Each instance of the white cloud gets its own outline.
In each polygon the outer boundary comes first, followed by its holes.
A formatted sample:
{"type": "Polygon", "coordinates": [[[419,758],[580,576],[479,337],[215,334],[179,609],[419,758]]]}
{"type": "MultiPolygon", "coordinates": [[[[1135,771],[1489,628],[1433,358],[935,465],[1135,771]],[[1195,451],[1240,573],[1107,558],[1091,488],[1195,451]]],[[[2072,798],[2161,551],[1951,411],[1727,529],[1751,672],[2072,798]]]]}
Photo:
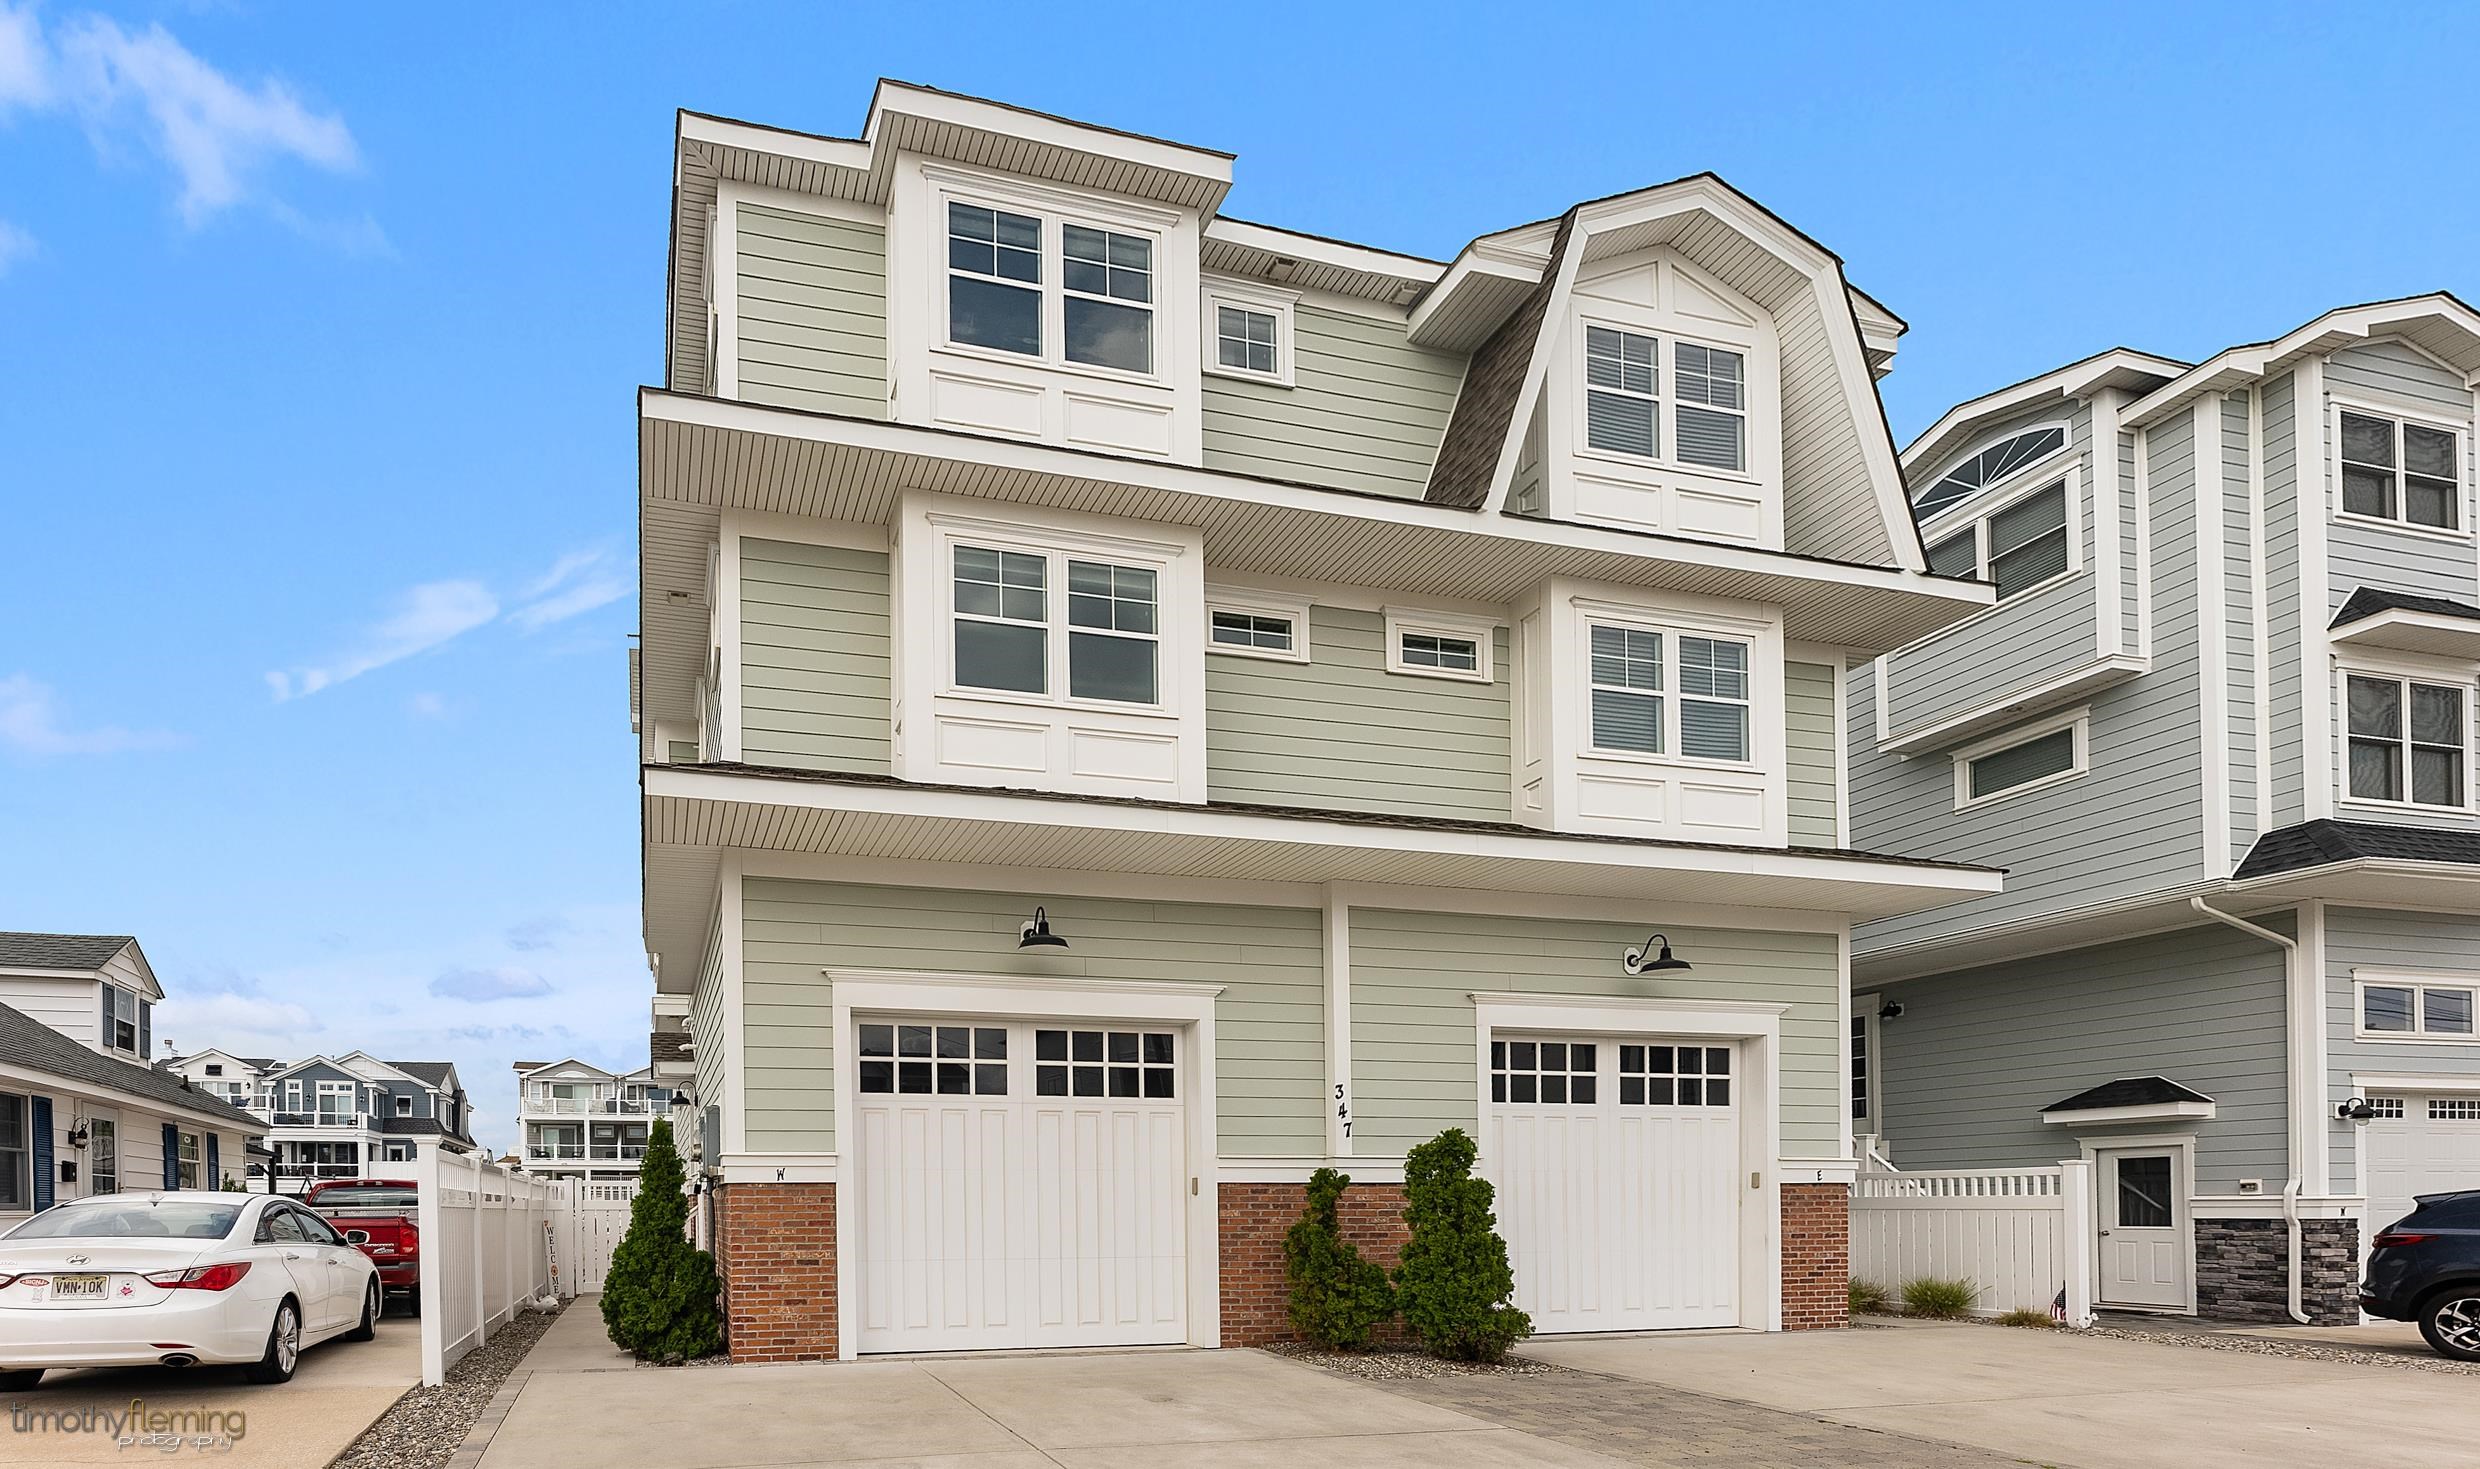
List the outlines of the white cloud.
{"type": "Polygon", "coordinates": [[[436,997],[477,1002],[538,997],[551,993],[552,985],[543,977],[529,971],[510,968],[455,968],[442,973],[429,983],[429,992],[436,997]]]}
{"type": "Polygon", "coordinates": [[[181,737],[167,732],[133,731],[110,725],[80,730],[66,727],[53,690],[23,673],[0,679],[0,742],[34,755],[100,754],[123,751],[167,748],[181,743],[181,737]]]}
{"type": "Polygon", "coordinates": [[[193,53],[158,23],[133,32],[107,17],[85,14],[56,25],[48,41],[32,8],[0,5],[0,107],[46,108],[66,104],[84,119],[100,147],[117,132],[133,131],[179,175],[183,217],[193,226],[250,195],[253,176],[271,161],[291,160],[333,173],[359,167],[359,150],[342,117],[307,106],[286,84],[271,79],[245,86],[193,53]]]}
{"type": "Polygon", "coordinates": [[[409,712],[420,718],[431,719],[444,718],[448,711],[447,703],[440,694],[426,691],[414,694],[407,702],[409,712]]]}
{"type": "Polygon", "coordinates": [[[34,236],[6,220],[0,218],[0,275],[5,275],[12,265],[37,253],[38,244],[34,236]]]}
{"type": "Polygon", "coordinates": [[[175,989],[158,1008],[153,1028],[157,1038],[175,1043],[184,1055],[211,1047],[241,1054],[293,1057],[323,1048],[313,1038],[323,1027],[314,1012],[303,1004],[231,992],[186,996],[175,989]]]}
{"type": "Polygon", "coordinates": [[[617,601],[629,593],[629,582],[618,572],[606,568],[607,554],[599,549],[566,553],[543,575],[525,589],[520,598],[526,603],[510,614],[509,621],[528,634],[617,601]]]}
{"type": "Polygon", "coordinates": [[[366,632],[350,650],[321,665],[266,673],[265,678],[277,701],[303,697],[372,670],[436,647],[488,622],[498,615],[499,603],[478,581],[458,580],[420,584],[407,591],[397,612],[366,632]]]}

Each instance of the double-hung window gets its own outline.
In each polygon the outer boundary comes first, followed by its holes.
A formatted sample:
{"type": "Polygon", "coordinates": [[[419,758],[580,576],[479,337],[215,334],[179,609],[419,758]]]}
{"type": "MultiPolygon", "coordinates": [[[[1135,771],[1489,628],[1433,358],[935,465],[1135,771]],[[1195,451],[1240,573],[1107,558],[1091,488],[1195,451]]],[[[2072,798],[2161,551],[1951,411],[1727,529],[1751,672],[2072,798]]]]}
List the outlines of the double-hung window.
{"type": "Polygon", "coordinates": [[[2347,410],[2340,413],[2340,448],[2343,510],[2349,514],[2431,528],[2454,529],[2459,526],[2460,473],[2458,435],[2451,430],[2347,410]]]}
{"type": "MultiPolygon", "coordinates": [[[[1587,445],[1594,450],[1649,459],[1664,458],[1660,339],[1651,334],[1588,324],[1585,328],[1585,433],[1587,445]]],[[[1743,352],[1675,339],[1671,344],[1671,424],[1669,459],[1680,465],[1738,472],[1747,469],[1747,364],[1743,352]]]]}
{"type": "Polygon", "coordinates": [[[1152,237],[952,199],[946,207],[948,341],[958,344],[1024,356],[1149,375],[1154,372],[1154,242],[1152,237]]]}
{"type": "Polygon", "coordinates": [[[1143,705],[1159,704],[1159,572],[1154,568],[1056,554],[960,544],[953,547],[954,683],[959,687],[1057,698],[1061,692],[1053,668],[1064,667],[1066,698],[1143,705]]]}
{"type": "Polygon", "coordinates": [[[1650,755],[1674,753],[1691,759],[1742,762],[1750,758],[1750,646],[1744,641],[1596,622],[1589,627],[1591,744],[1596,751],[1650,755]],[[1675,653],[1675,670],[1666,664],[1666,652],[1675,653]],[[1666,677],[1675,671],[1675,688],[1666,686],[1666,677]]]}
{"type": "Polygon", "coordinates": [[[2068,570],[2073,562],[2068,513],[2068,485],[2062,480],[2012,501],[1999,510],[1928,546],[1928,566],[1935,575],[1979,576],[1995,583],[2001,602],[2047,582],[2068,570]]]}
{"type": "Polygon", "coordinates": [[[30,1111],[25,1096],[0,1093],[0,1211],[22,1211],[32,1208],[29,1125],[30,1111]]]}
{"type": "Polygon", "coordinates": [[[104,1045],[110,1049],[143,1056],[145,1043],[142,1009],[145,1004],[136,993],[106,983],[101,992],[101,1034],[104,1045]]]}
{"type": "Polygon", "coordinates": [[[2480,1008],[2480,982],[2449,982],[2389,976],[2382,979],[2362,978],[2359,988],[2359,1028],[2362,1034],[2377,1037],[2438,1037],[2468,1040],[2475,1038],[2475,1011],[2480,1008]]]}
{"type": "Polygon", "coordinates": [[[201,1187],[202,1151],[201,1134],[184,1131],[178,1134],[177,1173],[177,1186],[182,1189],[197,1189],[201,1187]]]}
{"type": "Polygon", "coordinates": [[[2463,688],[2396,677],[2351,674],[2346,677],[2348,791],[2351,799],[2458,808],[2466,806],[2467,731],[2463,688]]]}

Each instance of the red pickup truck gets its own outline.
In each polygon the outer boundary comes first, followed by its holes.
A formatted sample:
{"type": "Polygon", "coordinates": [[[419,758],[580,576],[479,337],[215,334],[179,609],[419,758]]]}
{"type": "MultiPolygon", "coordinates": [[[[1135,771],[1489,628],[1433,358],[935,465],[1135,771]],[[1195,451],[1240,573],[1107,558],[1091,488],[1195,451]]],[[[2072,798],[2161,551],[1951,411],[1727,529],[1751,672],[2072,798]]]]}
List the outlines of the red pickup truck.
{"type": "Polygon", "coordinates": [[[409,1310],[419,1315],[419,1236],[416,1213],[417,1185],[409,1180],[353,1179],[317,1182],[304,1194],[302,1203],[328,1220],[376,1264],[383,1291],[404,1296],[409,1310]]]}

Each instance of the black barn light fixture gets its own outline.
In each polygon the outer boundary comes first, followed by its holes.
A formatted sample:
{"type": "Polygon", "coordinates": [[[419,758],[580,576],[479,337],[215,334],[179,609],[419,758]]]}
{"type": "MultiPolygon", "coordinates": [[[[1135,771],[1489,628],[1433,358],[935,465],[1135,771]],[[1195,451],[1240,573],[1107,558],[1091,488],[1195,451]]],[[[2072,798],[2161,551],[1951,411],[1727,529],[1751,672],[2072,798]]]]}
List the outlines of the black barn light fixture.
{"type": "Polygon", "coordinates": [[[1069,945],[1065,939],[1052,932],[1044,908],[1038,906],[1033,917],[1020,927],[1019,948],[1065,948],[1069,945]]]}
{"type": "Polygon", "coordinates": [[[1623,971],[1629,975],[1636,976],[1659,971],[1686,971],[1693,967],[1689,962],[1675,957],[1666,934],[1658,933],[1651,934],[1645,944],[1624,950],[1621,959],[1623,971]]]}

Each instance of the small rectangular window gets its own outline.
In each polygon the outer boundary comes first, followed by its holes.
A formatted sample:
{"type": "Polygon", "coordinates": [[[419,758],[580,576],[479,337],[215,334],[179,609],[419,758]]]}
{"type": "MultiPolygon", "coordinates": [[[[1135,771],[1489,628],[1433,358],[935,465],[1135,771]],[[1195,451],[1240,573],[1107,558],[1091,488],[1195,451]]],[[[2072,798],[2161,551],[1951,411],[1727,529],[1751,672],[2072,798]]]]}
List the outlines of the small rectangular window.
{"type": "Polygon", "coordinates": [[[2343,512],[2348,514],[2438,529],[2458,528],[2461,482],[2459,436],[2452,430],[2344,410],[2339,415],[2343,512]]]}
{"type": "Polygon", "coordinates": [[[1478,645],[1475,639],[1406,632],[1401,638],[1401,659],[1406,665],[1414,667],[1470,671],[1478,668],[1478,645]]]}
{"type": "Polygon", "coordinates": [[[1218,305],[1216,315],[1217,362],[1224,368],[1268,376],[1278,373],[1278,321],[1275,314],[1226,305],[1218,305]]]}
{"type": "Polygon", "coordinates": [[[1073,698],[1142,704],[1157,703],[1157,576],[1151,569],[1071,559],[1068,563],[1069,693],[1073,698]]]}
{"type": "Polygon", "coordinates": [[[2456,808],[2466,805],[2466,754],[2464,691],[2456,686],[2352,673],[2345,680],[2348,790],[2352,799],[2456,808]]]}
{"type": "Polygon", "coordinates": [[[1249,613],[1217,611],[1211,614],[1211,639],[1217,646],[1287,652],[1294,649],[1295,631],[1293,619],[1249,613]]]}
{"type": "Polygon", "coordinates": [[[1977,801],[2073,771],[2077,766],[2078,728],[2069,726],[1966,760],[1966,797],[1977,801]]]}
{"type": "Polygon", "coordinates": [[[2362,1034],[2377,1037],[2436,1037],[2463,1040],[2474,1039],[2476,1015],[2480,1015],[2480,983],[2436,983],[2390,978],[2381,982],[2362,981],[2359,992],[2359,1029],[2362,1034]]]}
{"type": "Polygon", "coordinates": [[[1929,545],[1927,555],[1929,568],[1934,574],[1953,577],[1973,578],[1979,575],[1977,527],[1929,545]]]}

